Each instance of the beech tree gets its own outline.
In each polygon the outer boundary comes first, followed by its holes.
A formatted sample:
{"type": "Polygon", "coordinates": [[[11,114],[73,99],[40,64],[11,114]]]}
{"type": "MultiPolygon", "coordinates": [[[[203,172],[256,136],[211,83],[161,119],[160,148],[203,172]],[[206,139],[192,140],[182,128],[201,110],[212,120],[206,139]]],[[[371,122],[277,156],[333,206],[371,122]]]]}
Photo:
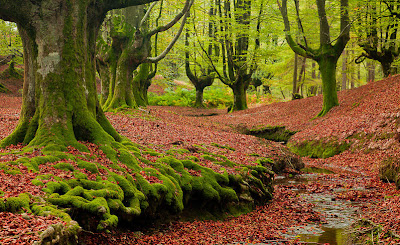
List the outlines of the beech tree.
{"type": "MultiPolygon", "coordinates": [[[[25,76],[22,108],[19,124],[12,134],[1,141],[1,147],[19,143],[28,144],[18,153],[35,153],[33,157],[21,157],[14,163],[26,166],[29,171],[38,173],[41,164],[49,168],[57,168],[53,163],[66,165],[75,170],[71,177],[55,176],[49,181],[38,196],[25,193],[5,201],[1,200],[1,211],[15,212],[25,208],[37,215],[53,215],[58,216],[67,223],[60,229],[51,227],[50,231],[43,232],[42,242],[70,243],[76,243],[80,226],[87,230],[105,230],[118,225],[120,220],[131,228],[137,221],[146,221],[181,212],[185,207],[198,207],[203,210],[227,210],[235,206],[243,206],[243,210],[252,209],[255,205],[272,199],[272,173],[269,168],[258,165],[245,168],[238,168],[237,174],[220,173],[189,160],[180,160],[169,154],[160,154],[147,147],[135,144],[117,133],[104,114],[97,98],[95,78],[95,62],[96,42],[101,24],[107,12],[111,9],[143,4],[148,1],[132,0],[104,0],[100,1],[88,0],[46,0],[40,1],[0,0],[0,18],[17,22],[24,48],[25,76]],[[143,155],[145,151],[157,157],[156,162],[149,161],[143,155]],[[88,177],[87,172],[99,174],[93,179],[88,177]],[[202,174],[191,175],[191,169],[202,174]],[[67,236],[66,240],[62,240],[61,236],[67,236]]],[[[186,3],[187,8],[192,4],[186,3]]]]}
{"type": "Polygon", "coordinates": [[[399,35],[399,26],[400,20],[398,17],[400,14],[400,1],[397,0],[393,1],[373,0],[375,1],[362,1],[363,8],[358,8],[357,19],[357,26],[356,30],[359,40],[358,44],[365,51],[356,59],[356,63],[360,63],[367,58],[380,62],[384,76],[386,77],[393,73],[391,67],[393,62],[399,57],[400,53],[399,43],[398,39],[399,35]]]}
{"type": "MultiPolygon", "coordinates": [[[[212,57],[214,52],[216,52],[218,49],[217,45],[214,45],[213,41],[215,32],[215,21],[216,9],[212,0],[210,6],[208,13],[208,27],[206,24],[203,29],[208,29],[201,31],[208,33],[207,39],[205,43],[195,38],[191,43],[190,38],[189,28],[186,26],[185,45],[185,70],[186,74],[190,81],[195,86],[196,94],[195,107],[204,107],[203,100],[204,89],[209,86],[213,84],[215,77],[215,73],[212,68],[212,67],[208,61],[207,57],[212,57]],[[203,48],[205,53],[199,52],[195,48],[198,44],[203,48]]],[[[196,21],[196,15],[193,15],[192,26],[193,28],[192,33],[197,34],[196,21]]]]}
{"type": "Polygon", "coordinates": [[[122,27],[123,30],[119,32],[111,31],[113,43],[118,43],[111,45],[112,51],[117,57],[116,67],[112,67],[110,89],[108,97],[103,106],[103,110],[110,110],[122,107],[136,108],[138,106],[136,100],[143,105],[145,105],[145,99],[146,95],[140,89],[147,90],[148,86],[149,74],[155,76],[154,72],[149,72],[149,66],[143,66],[136,74],[135,81],[133,76],[134,72],[141,64],[150,63],[156,63],[166,56],[178,39],[183,29],[187,16],[188,11],[193,3],[191,0],[187,0],[182,10],[169,22],[162,26],[157,26],[150,31],[147,21],[151,12],[155,5],[153,4],[146,10],[143,6],[127,8],[123,14],[122,27]],[[174,26],[182,17],[181,27],[173,39],[161,54],[156,57],[151,57],[151,38],[159,33],[167,30],[174,26]],[[144,71],[148,71],[146,75],[144,71]]]}
{"type": "MultiPolygon", "coordinates": [[[[230,0],[215,0],[214,4],[217,9],[217,16],[215,38],[215,42],[219,43],[219,60],[222,64],[220,65],[209,56],[208,59],[212,66],[217,78],[232,89],[233,93],[233,105],[231,111],[248,109],[247,104],[246,91],[250,85],[252,76],[257,68],[256,59],[260,44],[260,36],[261,20],[263,9],[263,2],[262,0],[257,10],[256,2],[245,0],[232,1],[230,0]],[[256,16],[255,17],[251,7],[254,8],[256,16]],[[250,30],[256,35],[250,36],[250,30]]],[[[204,47],[202,52],[207,53],[204,47]]]]}
{"type": "Polygon", "coordinates": [[[112,9],[144,4],[153,0],[108,0],[100,1],[88,0],[78,1],[68,0],[64,1],[54,0],[42,1],[0,0],[0,19],[17,23],[24,49],[25,77],[23,95],[23,104],[19,124],[12,134],[1,142],[1,146],[20,143],[65,149],[67,145],[82,147],[76,140],[82,140],[100,143],[115,141],[121,141],[121,137],[110,124],[98,103],[95,82],[95,63],[96,41],[100,27],[107,12],[112,9]]]}
{"type": "Polygon", "coordinates": [[[323,101],[323,108],[317,116],[324,116],[330,109],[339,104],[338,101],[336,85],[336,70],[337,62],[350,38],[350,26],[348,10],[348,0],[340,0],[340,34],[334,41],[331,37],[331,27],[328,21],[326,10],[326,0],[316,0],[316,5],[318,10],[319,24],[319,33],[320,37],[318,49],[313,49],[308,45],[306,36],[303,29],[302,21],[299,15],[299,9],[298,4],[295,4],[296,8],[297,23],[300,30],[301,35],[298,42],[292,37],[287,8],[287,0],[282,0],[282,4],[277,0],[284,21],[286,38],[288,44],[294,52],[306,58],[312,59],[318,63],[322,79],[323,101]]]}

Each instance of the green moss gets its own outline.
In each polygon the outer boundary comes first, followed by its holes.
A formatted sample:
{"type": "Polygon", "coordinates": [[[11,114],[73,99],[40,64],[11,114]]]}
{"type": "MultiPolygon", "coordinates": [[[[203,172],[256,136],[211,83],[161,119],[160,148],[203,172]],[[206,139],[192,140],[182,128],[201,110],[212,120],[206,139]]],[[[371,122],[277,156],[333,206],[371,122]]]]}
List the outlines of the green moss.
{"type": "Polygon", "coordinates": [[[166,151],[167,156],[168,155],[172,155],[173,156],[186,154],[190,153],[189,150],[185,149],[176,149],[172,148],[174,149],[170,149],[166,151]]]}
{"type": "Polygon", "coordinates": [[[209,155],[202,155],[201,157],[205,160],[210,160],[208,161],[216,162],[217,160],[213,157],[209,155]]]}
{"type": "Polygon", "coordinates": [[[162,155],[163,154],[153,151],[144,151],[143,154],[152,156],[161,157],[162,155]]]}
{"type": "Polygon", "coordinates": [[[119,155],[119,160],[130,168],[134,170],[139,171],[140,169],[138,162],[134,156],[126,150],[125,149],[121,149],[119,155]]]}
{"type": "Polygon", "coordinates": [[[286,126],[265,126],[261,125],[261,126],[256,127],[246,131],[245,133],[249,135],[251,135],[273,141],[287,143],[292,136],[297,132],[295,131],[286,130],[286,126]]]}
{"type": "Polygon", "coordinates": [[[49,194],[56,193],[58,193],[63,194],[68,192],[71,188],[67,183],[63,181],[59,182],[57,182],[51,181],[47,183],[45,188],[41,189],[45,192],[49,194]]]}
{"type": "Polygon", "coordinates": [[[31,181],[33,185],[38,186],[44,186],[44,183],[42,181],[35,179],[31,181]]]}
{"type": "Polygon", "coordinates": [[[379,178],[384,181],[393,182],[395,183],[397,188],[400,189],[400,179],[399,175],[400,171],[400,159],[392,157],[390,157],[383,160],[379,168],[379,178]]]}
{"type": "Polygon", "coordinates": [[[64,170],[70,171],[74,171],[74,168],[70,163],[66,162],[60,162],[52,166],[55,167],[53,168],[64,170]]]}
{"type": "Polygon", "coordinates": [[[9,212],[15,213],[21,211],[26,211],[31,212],[29,202],[30,204],[30,196],[24,192],[17,197],[9,197],[5,202],[5,210],[9,212]],[[24,210],[21,209],[24,208],[24,210]]]}
{"type": "Polygon", "coordinates": [[[36,215],[45,216],[53,215],[53,216],[61,218],[62,220],[67,222],[72,221],[72,219],[69,214],[65,212],[66,211],[56,206],[46,203],[47,204],[35,203],[34,203],[31,208],[32,212],[36,215]]]}
{"type": "Polygon", "coordinates": [[[5,202],[3,198],[0,198],[0,212],[5,212],[6,210],[5,202]]]}
{"type": "Polygon", "coordinates": [[[293,152],[301,156],[308,156],[314,158],[327,158],[341,153],[346,150],[350,148],[350,144],[343,142],[338,142],[335,140],[331,140],[323,139],[319,141],[306,141],[299,143],[289,143],[288,146],[293,152]]]}
{"type": "Polygon", "coordinates": [[[263,158],[259,158],[255,161],[259,164],[257,165],[267,166],[272,164],[275,162],[271,159],[269,158],[265,158],[261,157],[263,158]]]}
{"type": "Polygon", "coordinates": [[[99,147],[100,149],[107,157],[108,158],[113,162],[117,162],[118,161],[117,154],[116,150],[115,150],[109,145],[102,145],[99,147]]]}
{"type": "Polygon", "coordinates": [[[0,163],[0,170],[4,171],[5,174],[10,174],[14,175],[21,174],[20,169],[17,168],[13,166],[8,165],[13,163],[11,162],[7,162],[9,163],[0,163]]]}
{"type": "Polygon", "coordinates": [[[92,173],[99,173],[99,171],[97,165],[94,163],[89,162],[81,160],[78,160],[77,163],[78,167],[84,169],[85,169],[92,173]]]}
{"type": "Polygon", "coordinates": [[[225,146],[226,145],[222,145],[215,143],[211,143],[211,145],[222,149],[227,149],[232,151],[236,151],[235,150],[234,148],[227,145],[225,146]]]}

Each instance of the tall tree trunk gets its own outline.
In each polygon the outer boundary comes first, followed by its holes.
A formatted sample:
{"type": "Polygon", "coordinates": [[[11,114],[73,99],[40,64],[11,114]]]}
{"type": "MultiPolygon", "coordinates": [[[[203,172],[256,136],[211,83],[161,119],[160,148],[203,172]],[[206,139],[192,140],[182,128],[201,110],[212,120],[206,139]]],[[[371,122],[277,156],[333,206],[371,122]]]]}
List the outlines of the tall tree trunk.
{"type": "Polygon", "coordinates": [[[318,62],[322,78],[323,103],[323,107],[321,111],[317,116],[322,116],[326,114],[330,109],[340,104],[338,102],[336,83],[336,71],[337,59],[333,57],[324,57],[318,62]]]}
{"type": "Polygon", "coordinates": [[[102,18],[87,19],[85,15],[75,16],[74,12],[86,11],[87,7],[83,2],[73,9],[71,5],[60,6],[60,13],[51,14],[43,18],[39,15],[33,17],[29,25],[18,25],[24,48],[25,77],[22,109],[19,123],[15,131],[1,142],[1,146],[21,143],[44,146],[51,149],[66,150],[65,146],[70,145],[78,147],[83,147],[76,140],[90,141],[99,143],[121,139],[106,118],[98,103],[95,79],[95,42],[102,18]],[[73,35],[75,38],[66,38],[73,35]]]}
{"type": "Polygon", "coordinates": [[[367,62],[367,73],[368,71],[367,78],[367,82],[374,82],[375,80],[375,64],[371,61],[369,62],[367,62]]]}
{"type": "Polygon", "coordinates": [[[294,98],[295,94],[298,93],[297,86],[298,86],[297,84],[297,80],[298,74],[297,76],[298,70],[298,55],[296,52],[294,55],[294,66],[293,75],[292,92],[292,98],[294,98]]]}
{"type": "Polygon", "coordinates": [[[196,94],[195,107],[198,108],[203,108],[204,106],[203,101],[204,87],[196,87],[196,94]]]}
{"type": "Polygon", "coordinates": [[[233,92],[234,98],[234,102],[231,111],[244,110],[248,108],[247,104],[247,100],[246,91],[248,87],[249,83],[248,81],[237,81],[237,82],[231,85],[230,86],[233,92]]]}
{"type": "Polygon", "coordinates": [[[125,108],[127,107],[132,108],[136,108],[137,106],[132,89],[133,72],[136,68],[136,66],[132,65],[130,61],[129,55],[127,50],[124,50],[119,59],[117,65],[116,72],[115,85],[114,89],[113,94],[110,94],[111,98],[104,106],[104,110],[110,110],[118,108],[125,108]]]}
{"type": "Polygon", "coordinates": [[[342,54],[342,83],[341,90],[346,90],[347,86],[347,54],[345,49],[342,54]]]}
{"type": "Polygon", "coordinates": [[[379,62],[381,63],[382,70],[384,77],[388,77],[391,73],[391,68],[392,62],[387,62],[383,60],[384,61],[379,62]]]}
{"type": "Polygon", "coordinates": [[[97,61],[96,66],[100,78],[101,84],[101,89],[100,100],[100,104],[103,105],[106,101],[109,95],[110,85],[110,79],[111,81],[110,73],[110,69],[108,65],[101,62],[97,61]]]}
{"type": "Polygon", "coordinates": [[[133,79],[132,89],[136,103],[138,106],[142,106],[144,107],[148,105],[148,99],[147,95],[148,89],[151,84],[150,80],[154,77],[155,73],[156,72],[151,72],[150,68],[151,68],[152,64],[146,63],[140,65],[133,79]]]}

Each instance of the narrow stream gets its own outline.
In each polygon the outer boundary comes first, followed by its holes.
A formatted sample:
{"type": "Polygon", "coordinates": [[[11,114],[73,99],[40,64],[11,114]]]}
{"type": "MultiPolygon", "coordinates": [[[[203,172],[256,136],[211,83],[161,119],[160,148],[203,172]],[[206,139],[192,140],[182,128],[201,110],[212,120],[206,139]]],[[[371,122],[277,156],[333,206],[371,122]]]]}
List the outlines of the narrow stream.
{"type": "MultiPolygon", "coordinates": [[[[355,217],[357,210],[357,204],[349,201],[341,200],[336,200],[334,195],[322,193],[309,193],[304,190],[299,190],[295,188],[295,185],[300,184],[306,184],[315,181],[316,174],[305,174],[292,178],[287,178],[283,176],[276,176],[275,185],[292,185],[294,186],[292,190],[299,193],[300,197],[311,203],[315,204],[314,210],[325,216],[326,223],[321,225],[309,224],[306,226],[298,226],[290,227],[287,236],[288,239],[293,239],[298,238],[305,244],[319,244],[342,245],[350,244],[346,230],[348,228],[355,222],[355,217]]],[[[336,189],[335,192],[348,191],[341,189],[336,189]]]]}

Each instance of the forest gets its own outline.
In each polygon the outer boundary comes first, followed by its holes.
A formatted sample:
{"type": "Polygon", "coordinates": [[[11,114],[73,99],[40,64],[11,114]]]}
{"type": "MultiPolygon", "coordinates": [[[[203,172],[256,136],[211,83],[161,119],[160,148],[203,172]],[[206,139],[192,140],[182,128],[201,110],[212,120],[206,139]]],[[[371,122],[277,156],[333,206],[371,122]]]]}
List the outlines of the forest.
{"type": "Polygon", "coordinates": [[[160,0],[0,0],[0,244],[339,244],[400,244],[400,37],[400,0],[160,0]]]}

